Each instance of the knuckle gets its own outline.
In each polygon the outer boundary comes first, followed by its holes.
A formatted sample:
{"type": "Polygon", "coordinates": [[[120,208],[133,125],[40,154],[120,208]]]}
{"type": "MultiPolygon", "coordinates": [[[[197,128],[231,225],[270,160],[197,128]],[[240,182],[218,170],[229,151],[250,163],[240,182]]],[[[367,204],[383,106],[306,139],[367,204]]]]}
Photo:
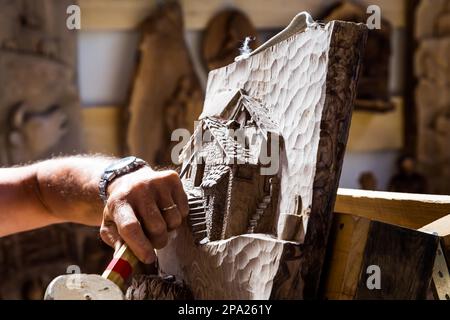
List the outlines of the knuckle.
{"type": "Polygon", "coordinates": [[[119,227],[121,231],[122,234],[129,236],[136,234],[139,230],[140,226],[138,222],[134,221],[130,222],[123,223],[120,227],[119,227]]]}
{"type": "Polygon", "coordinates": [[[165,234],[166,232],[166,227],[164,223],[162,222],[160,222],[156,221],[158,222],[153,222],[149,225],[148,230],[149,233],[155,236],[160,236],[165,234]]]}
{"type": "Polygon", "coordinates": [[[159,183],[166,183],[171,184],[178,183],[180,180],[179,176],[177,172],[173,170],[167,170],[161,172],[159,178],[157,179],[161,182],[159,183]]]}
{"type": "Polygon", "coordinates": [[[146,180],[142,181],[136,182],[132,189],[134,191],[138,191],[147,192],[150,188],[151,190],[152,185],[151,180],[146,180]]]}
{"type": "Polygon", "coordinates": [[[155,248],[156,249],[161,249],[165,247],[168,243],[168,236],[169,235],[165,234],[160,236],[155,240],[154,239],[153,244],[155,248]]]}
{"type": "Polygon", "coordinates": [[[113,212],[117,210],[123,203],[123,198],[122,196],[112,195],[108,198],[106,206],[107,207],[109,212],[113,212]]]}
{"type": "Polygon", "coordinates": [[[100,235],[103,237],[108,235],[109,233],[109,229],[103,226],[102,226],[99,231],[100,235]]]}
{"type": "Polygon", "coordinates": [[[167,178],[171,181],[178,182],[180,180],[179,175],[176,171],[172,170],[168,170],[167,172],[166,170],[167,178]]]}
{"type": "Polygon", "coordinates": [[[175,214],[166,219],[167,225],[168,228],[173,229],[174,229],[180,226],[182,221],[182,218],[180,214],[175,214]]]}

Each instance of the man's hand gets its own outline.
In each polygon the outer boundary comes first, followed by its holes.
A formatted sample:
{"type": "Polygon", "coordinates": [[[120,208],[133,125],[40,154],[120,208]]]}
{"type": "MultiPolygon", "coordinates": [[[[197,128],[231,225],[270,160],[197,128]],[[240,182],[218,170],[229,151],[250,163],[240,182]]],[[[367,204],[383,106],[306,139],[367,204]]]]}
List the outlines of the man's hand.
{"type": "Polygon", "coordinates": [[[154,260],[154,249],[159,249],[166,245],[168,240],[168,232],[178,227],[188,212],[188,201],[177,173],[173,171],[154,171],[148,166],[115,179],[108,187],[109,196],[106,207],[100,198],[98,186],[102,174],[107,167],[117,159],[94,156],[76,156],[64,158],[53,159],[22,167],[4,169],[0,169],[0,237],[17,232],[38,228],[51,224],[69,222],[101,227],[101,237],[107,243],[117,249],[124,240],[140,261],[148,263],[154,260]],[[176,207],[169,210],[162,209],[172,207],[176,203],[176,207]]]}
{"type": "Polygon", "coordinates": [[[138,259],[145,263],[150,263],[154,261],[154,249],[161,249],[167,244],[169,232],[179,227],[183,219],[188,213],[188,201],[178,174],[174,171],[153,171],[149,166],[125,175],[114,180],[108,188],[109,196],[103,214],[103,219],[100,231],[102,239],[117,250],[124,240],[138,259]],[[171,206],[176,203],[176,208],[168,210],[162,210],[171,206]]]}

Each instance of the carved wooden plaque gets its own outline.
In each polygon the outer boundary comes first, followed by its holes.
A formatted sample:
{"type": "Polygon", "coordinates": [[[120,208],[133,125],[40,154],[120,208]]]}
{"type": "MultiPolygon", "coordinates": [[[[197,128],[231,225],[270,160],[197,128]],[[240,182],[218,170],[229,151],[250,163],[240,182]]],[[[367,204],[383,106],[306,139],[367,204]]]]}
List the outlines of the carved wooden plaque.
{"type": "Polygon", "coordinates": [[[171,133],[178,128],[186,128],[191,130],[194,122],[200,114],[203,100],[203,92],[198,79],[194,71],[184,39],[184,32],[182,12],[180,5],[175,1],[170,1],[159,4],[142,26],[142,36],[139,49],[139,64],[137,68],[127,113],[128,118],[125,142],[125,148],[128,152],[144,159],[153,165],[172,165],[170,148],[174,145],[171,141],[171,133]]]}
{"type": "Polygon", "coordinates": [[[66,27],[67,7],[75,2],[67,0],[30,0],[16,1],[0,0],[0,161],[1,165],[12,165],[49,157],[53,154],[80,152],[80,111],[75,73],[76,63],[76,31],[66,27]]]}
{"type": "Polygon", "coordinates": [[[278,207],[279,221],[277,233],[269,234],[249,233],[195,245],[192,227],[187,224],[175,233],[166,248],[158,252],[161,273],[171,274],[185,281],[197,299],[239,299],[316,298],[322,266],[350,123],[357,82],[367,31],[365,25],[335,21],[324,25],[310,21],[309,15],[301,13],[295,18],[288,28],[264,45],[253,54],[227,66],[210,72],[204,109],[204,114],[215,114],[218,98],[228,91],[240,90],[253,99],[265,105],[274,121],[278,124],[278,131],[284,141],[280,172],[280,186],[278,207]],[[304,238],[294,234],[306,230],[304,238]]]}

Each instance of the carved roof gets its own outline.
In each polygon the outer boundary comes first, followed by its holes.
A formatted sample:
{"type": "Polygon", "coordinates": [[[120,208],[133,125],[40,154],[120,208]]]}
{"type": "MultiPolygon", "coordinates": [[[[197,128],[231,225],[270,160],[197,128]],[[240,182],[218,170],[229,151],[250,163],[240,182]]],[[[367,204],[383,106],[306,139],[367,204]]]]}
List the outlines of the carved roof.
{"type": "Polygon", "coordinates": [[[257,100],[247,95],[242,95],[240,100],[240,104],[248,111],[252,119],[255,123],[258,128],[261,129],[263,134],[267,139],[267,132],[270,131],[278,133],[278,124],[273,118],[271,110],[268,106],[257,100]]]}
{"type": "Polygon", "coordinates": [[[251,118],[259,129],[261,129],[264,136],[267,137],[267,131],[278,133],[278,123],[273,119],[272,108],[261,101],[248,95],[241,89],[237,89],[233,90],[226,90],[212,97],[208,98],[205,102],[204,110],[200,116],[199,119],[211,118],[233,120],[238,119],[241,113],[247,111],[251,118]]]}
{"type": "Polygon", "coordinates": [[[229,163],[230,161],[234,161],[240,163],[254,163],[258,160],[254,158],[251,153],[249,149],[242,145],[240,141],[230,134],[228,123],[218,119],[209,118],[205,118],[203,122],[214,138],[214,142],[218,145],[224,154],[225,159],[218,159],[221,160],[225,160],[221,163],[229,163]]]}
{"type": "Polygon", "coordinates": [[[258,164],[258,158],[261,151],[261,145],[257,143],[249,143],[250,138],[246,140],[246,135],[253,135],[251,140],[254,142],[254,135],[267,142],[269,131],[278,134],[278,125],[272,116],[271,108],[257,99],[245,94],[243,90],[227,90],[206,102],[203,113],[200,116],[200,122],[195,129],[194,133],[180,155],[180,161],[190,164],[201,151],[201,156],[208,159],[207,163],[243,163],[258,164]],[[212,136],[215,147],[220,148],[221,153],[217,152],[209,146],[209,150],[206,150],[205,132],[209,132],[212,136]]]}

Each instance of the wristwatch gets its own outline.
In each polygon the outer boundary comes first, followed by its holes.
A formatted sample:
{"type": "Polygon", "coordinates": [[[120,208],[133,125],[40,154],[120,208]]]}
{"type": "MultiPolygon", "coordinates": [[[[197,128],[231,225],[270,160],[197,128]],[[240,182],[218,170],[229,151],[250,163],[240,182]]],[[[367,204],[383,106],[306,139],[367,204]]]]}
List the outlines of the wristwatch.
{"type": "Polygon", "coordinates": [[[104,172],[101,177],[99,184],[99,191],[100,197],[105,204],[108,197],[107,190],[110,183],[115,179],[119,177],[134,171],[147,165],[148,167],[148,163],[143,160],[133,156],[130,156],[117,161],[106,168],[104,172]]]}

